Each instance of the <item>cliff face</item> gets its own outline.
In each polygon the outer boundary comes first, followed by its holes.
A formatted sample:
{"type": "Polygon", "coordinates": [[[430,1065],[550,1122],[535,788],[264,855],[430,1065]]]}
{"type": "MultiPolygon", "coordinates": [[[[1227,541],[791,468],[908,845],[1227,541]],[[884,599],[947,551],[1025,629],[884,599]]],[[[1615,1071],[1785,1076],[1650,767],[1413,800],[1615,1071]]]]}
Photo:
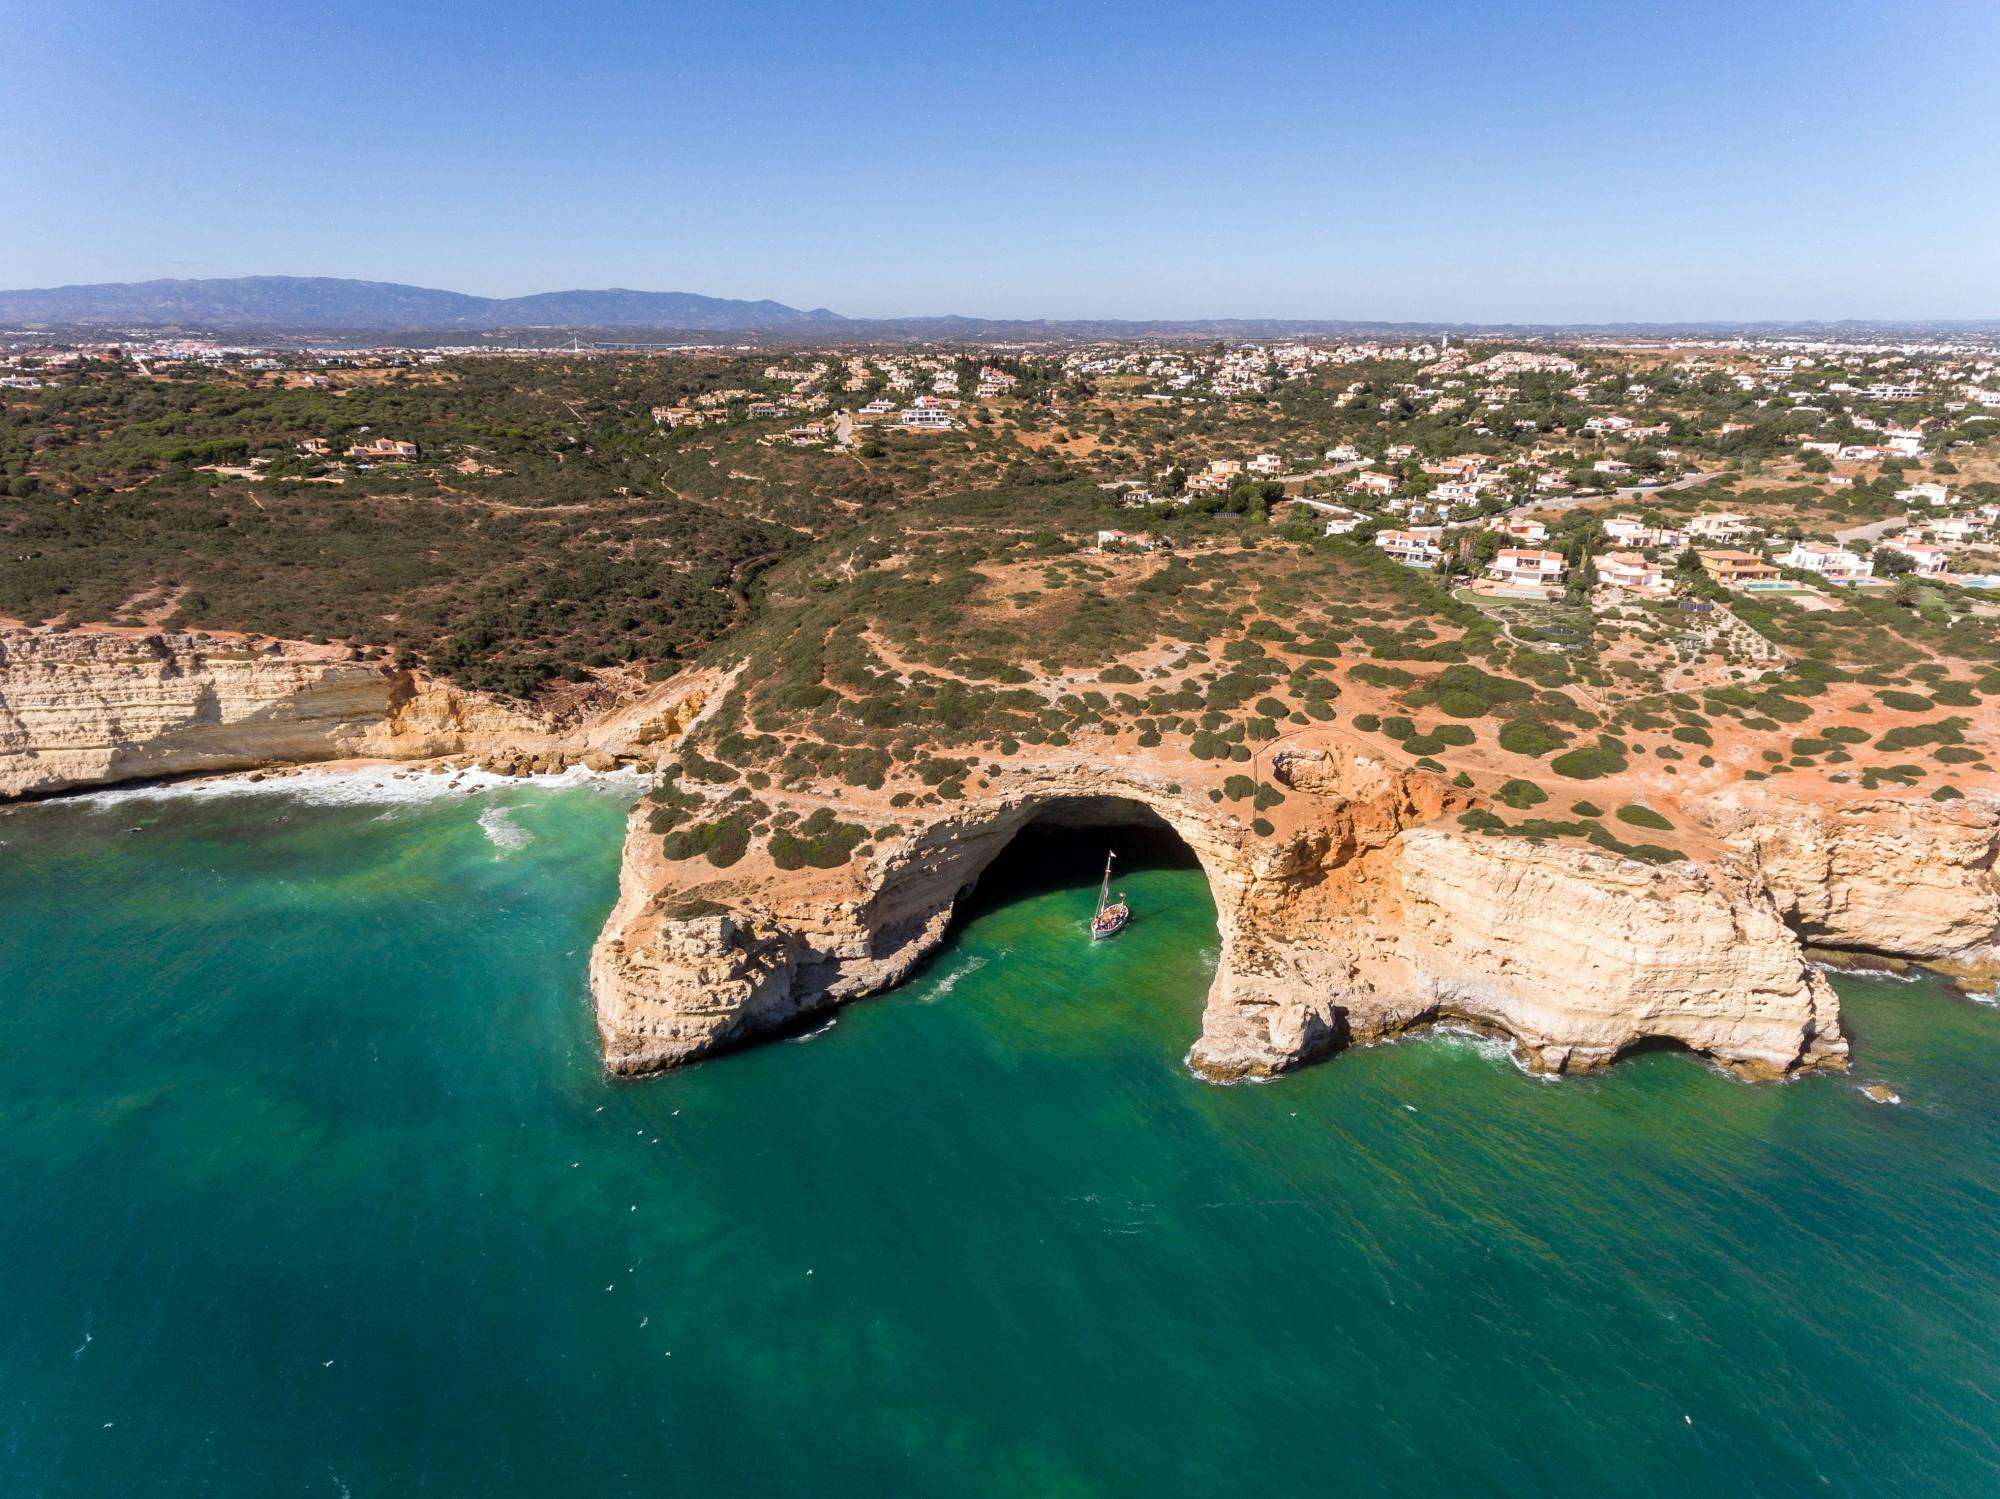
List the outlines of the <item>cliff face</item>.
{"type": "Polygon", "coordinates": [[[1747,859],[1758,881],[1770,890],[1782,915],[1809,943],[1976,967],[2000,965],[2000,882],[1996,882],[1995,857],[2000,848],[2000,803],[1981,797],[1946,802],[1878,798],[1828,805],[1803,801],[1753,787],[1735,787],[1707,798],[1700,809],[1720,839],[1747,859]]]}
{"type": "Polygon", "coordinates": [[[1032,822],[1167,825],[1185,841],[1207,875],[1217,904],[1220,956],[1190,1065],[1213,1079],[1275,1075],[1343,1042],[1372,1040],[1438,1019],[1465,1020],[1513,1035],[1530,1067],[1557,1071],[1598,1067],[1641,1040],[1670,1039],[1758,1077],[1843,1061],[1836,996],[1811,968],[1768,897],[1735,872],[1642,865],[1600,852],[1485,839],[1427,823],[1471,805],[1471,796],[1424,772],[1397,773],[1330,738],[1273,754],[1271,778],[1290,790],[1275,833],[1258,837],[1200,784],[1173,778],[1207,771],[1180,763],[1169,777],[1137,757],[1113,763],[1072,755],[1002,769],[975,798],[924,811],[919,824],[838,870],[716,872],[701,860],[668,862],[636,809],[617,904],[593,953],[591,972],[607,1065],[638,1074],[682,1063],[899,981],[942,936],[956,899],[1021,828],[1032,822]]]}
{"type": "Polygon", "coordinates": [[[647,764],[696,720],[727,677],[711,672],[688,672],[582,724],[570,726],[419,673],[350,659],[341,648],[181,633],[0,627],[0,800],[153,778],[345,759],[411,760],[464,755],[514,774],[582,761],[604,768],[621,759],[647,764]]]}
{"type": "Polygon", "coordinates": [[[1398,951],[1416,990],[1450,1012],[1509,1031],[1540,1067],[1556,1070],[1601,1067],[1636,1040],[1673,1040],[1755,1076],[1772,1076],[1844,1057],[1837,998],[1822,976],[1808,965],[1769,897],[1729,866],[1648,865],[1590,848],[1533,846],[1517,840],[1476,840],[1426,828],[1403,839],[1396,868],[1401,894],[1398,951]]]}
{"type": "Polygon", "coordinates": [[[136,779],[350,757],[417,758],[446,754],[545,749],[556,742],[548,723],[417,674],[345,659],[343,651],[292,644],[263,644],[198,635],[16,629],[0,631],[0,798],[136,779]]]}

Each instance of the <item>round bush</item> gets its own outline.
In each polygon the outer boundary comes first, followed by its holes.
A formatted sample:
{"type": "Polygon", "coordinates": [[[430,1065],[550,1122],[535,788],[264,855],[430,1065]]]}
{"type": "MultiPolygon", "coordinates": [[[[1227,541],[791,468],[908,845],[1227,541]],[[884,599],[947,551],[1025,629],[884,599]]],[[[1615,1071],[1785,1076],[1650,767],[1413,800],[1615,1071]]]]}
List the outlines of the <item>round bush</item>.
{"type": "Polygon", "coordinates": [[[1619,820],[1629,824],[1655,830],[1670,830],[1674,827],[1670,820],[1654,810],[1635,804],[1627,804],[1619,808],[1616,815],[1619,820]]]}
{"type": "Polygon", "coordinates": [[[1586,746],[1566,752],[1550,762],[1551,770],[1567,778],[1582,780],[1594,779],[1621,772],[1627,768],[1627,760],[1616,751],[1604,746],[1586,746]]]}
{"type": "Polygon", "coordinates": [[[1504,724],[1499,735],[1499,742],[1502,748],[1513,753],[1539,758],[1562,747],[1569,742],[1567,735],[1547,724],[1536,720],[1516,719],[1504,724]]]}

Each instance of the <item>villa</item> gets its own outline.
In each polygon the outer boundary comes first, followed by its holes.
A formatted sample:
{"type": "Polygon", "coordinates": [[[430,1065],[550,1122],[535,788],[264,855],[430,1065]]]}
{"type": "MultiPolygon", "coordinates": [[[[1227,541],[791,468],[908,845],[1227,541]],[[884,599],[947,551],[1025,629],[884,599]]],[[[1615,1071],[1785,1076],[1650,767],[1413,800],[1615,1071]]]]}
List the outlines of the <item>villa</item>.
{"type": "Polygon", "coordinates": [[[1799,541],[1779,559],[1783,565],[1814,573],[1833,583],[1852,583],[1873,574],[1873,561],[1827,543],[1799,541]]]}

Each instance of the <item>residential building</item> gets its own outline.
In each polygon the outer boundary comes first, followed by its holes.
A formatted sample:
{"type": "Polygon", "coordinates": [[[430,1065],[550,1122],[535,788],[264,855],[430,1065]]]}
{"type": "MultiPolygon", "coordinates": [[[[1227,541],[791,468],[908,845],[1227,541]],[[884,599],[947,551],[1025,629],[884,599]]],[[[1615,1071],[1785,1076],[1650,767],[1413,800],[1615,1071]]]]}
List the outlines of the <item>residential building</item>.
{"type": "Polygon", "coordinates": [[[1407,566],[1426,567],[1433,565],[1443,553],[1439,544],[1441,528],[1427,527],[1408,530],[1384,530],[1376,533],[1375,544],[1393,559],[1407,566]]]}
{"type": "Polygon", "coordinates": [[[347,457],[358,462],[395,461],[415,460],[419,455],[418,445],[414,442],[385,438],[373,438],[350,446],[347,457]]]}
{"type": "Polygon", "coordinates": [[[1878,550],[1885,548],[1899,552],[1910,558],[1914,565],[1914,571],[1923,576],[1936,576],[1946,571],[1949,565],[1950,549],[1941,545],[1915,542],[1903,539],[1882,542],[1878,550]]]}
{"type": "Polygon", "coordinates": [[[1506,584],[1552,586],[1561,584],[1566,569],[1563,554],[1551,550],[1528,548],[1502,548],[1485,571],[1489,579],[1506,584]]]}
{"type": "Polygon", "coordinates": [[[1652,527],[1636,516],[1619,515],[1606,519],[1601,526],[1607,540],[1618,546],[1645,548],[1679,546],[1685,543],[1685,535],[1670,529],[1652,527]]]}
{"type": "Polygon", "coordinates": [[[1596,577],[1601,584],[1649,596],[1662,596],[1670,590],[1661,565],[1636,552],[1606,552],[1595,559],[1596,577]]]}
{"type": "Polygon", "coordinates": [[[1778,569],[1759,554],[1740,550],[1716,549],[1697,551],[1698,558],[1705,572],[1721,586],[1735,588],[1749,582],[1775,581],[1779,576],[1778,569]]]}
{"type": "Polygon", "coordinates": [[[1685,528],[1691,537],[1713,542],[1726,543],[1741,540],[1755,528],[1746,516],[1730,513],[1717,513],[1694,517],[1685,528]]]}
{"type": "Polygon", "coordinates": [[[1834,583],[1849,583],[1872,575],[1873,560],[1861,557],[1838,546],[1812,541],[1798,541],[1779,560],[1783,565],[1814,573],[1834,583]]]}
{"type": "Polygon", "coordinates": [[[900,422],[903,427],[911,429],[941,430],[953,427],[953,419],[949,410],[941,406],[927,405],[914,405],[902,412],[900,422]]]}

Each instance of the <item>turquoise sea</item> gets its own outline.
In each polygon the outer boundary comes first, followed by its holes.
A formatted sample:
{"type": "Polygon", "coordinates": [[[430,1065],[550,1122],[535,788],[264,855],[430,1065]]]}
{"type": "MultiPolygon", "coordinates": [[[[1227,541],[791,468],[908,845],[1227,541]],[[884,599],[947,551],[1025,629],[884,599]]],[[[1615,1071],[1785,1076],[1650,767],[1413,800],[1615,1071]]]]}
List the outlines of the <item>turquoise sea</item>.
{"type": "Polygon", "coordinates": [[[1752,1088],[1678,1055],[1644,1055],[1589,1081],[1533,1081],[1491,1044],[1447,1035],[1350,1053],[1269,1086],[1209,1087],[1182,1070],[1214,956],[1213,908],[1197,871],[1135,863],[1123,880],[1138,915],[1114,943],[1083,941],[1104,839],[1016,845],[943,951],[902,991],[846,1009],[830,1027],[646,1083],[610,1083],[596,1065],[584,957],[614,893],[623,803],[601,790],[515,787],[475,797],[317,805],[278,790],[84,799],[0,814],[0,1496],[1101,1495],[2000,1494],[2000,1014],[1926,982],[1839,979],[1859,1060],[1853,1077],[1752,1088]],[[1900,1108],[1862,1098],[1875,1079],[1901,1092],[1900,1108]]]}

